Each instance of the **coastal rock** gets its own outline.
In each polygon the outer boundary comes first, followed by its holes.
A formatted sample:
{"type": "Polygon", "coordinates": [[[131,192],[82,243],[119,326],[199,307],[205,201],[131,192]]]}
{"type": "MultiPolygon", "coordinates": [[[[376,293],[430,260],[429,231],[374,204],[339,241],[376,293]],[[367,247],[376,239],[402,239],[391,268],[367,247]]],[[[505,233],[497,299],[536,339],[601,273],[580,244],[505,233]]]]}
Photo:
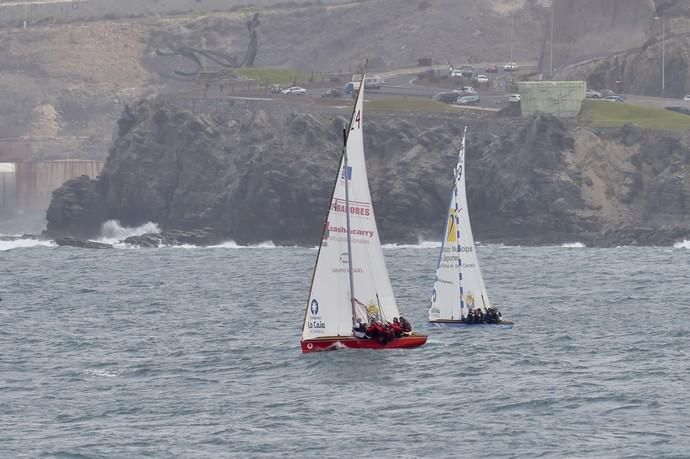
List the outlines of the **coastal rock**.
{"type": "Polygon", "coordinates": [[[142,235],[128,237],[123,242],[130,245],[148,248],[154,248],[162,246],[188,245],[201,246],[208,246],[220,243],[222,240],[209,229],[200,229],[202,230],[190,231],[174,230],[164,231],[160,233],[146,233],[142,235]]]}
{"type": "MultiPolygon", "coordinates": [[[[539,114],[528,119],[498,116],[484,119],[437,115],[386,116],[373,114],[367,117],[365,144],[368,177],[383,242],[414,242],[420,239],[437,240],[448,202],[458,143],[465,125],[470,125],[466,165],[469,207],[477,240],[527,244],[551,244],[579,240],[598,245],[616,245],[620,242],[650,245],[669,244],[690,225],[686,218],[690,192],[690,142],[687,136],[650,131],[631,126],[601,131],[574,126],[549,115],[539,114]]],[[[179,244],[212,245],[227,239],[246,245],[270,240],[278,244],[316,245],[320,235],[341,152],[343,117],[297,113],[269,113],[236,108],[220,121],[195,115],[162,101],[144,101],[125,112],[126,125],[114,143],[101,176],[95,182],[81,177],[56,190],[48,214],[48,235],[91,238],[105,220],[116,219],[126,226],[138,226],[150,221],[158,224],[162,232],[129,238],[126,243],[150,247],[179,244]]]]}
{"type": "Polygon", "coordinates": [[[59,237],[55,239],[55,243],[59,246],[68,246],[81,248],[94,249],[112,249],[113,245],[109,244],[96,242],[94,241],[78,239],[73,237],[59,237]]]}
{"type": "Polygon", "coordinates": [[[68,181],[53,192],[51,203],[47,211],[47,226],[45,234],[52,237],[71,236],[82,239],[87,239],[98,235],[106,214],[102,197],[97,188],[97,182],[84,175],[68,181]]]}

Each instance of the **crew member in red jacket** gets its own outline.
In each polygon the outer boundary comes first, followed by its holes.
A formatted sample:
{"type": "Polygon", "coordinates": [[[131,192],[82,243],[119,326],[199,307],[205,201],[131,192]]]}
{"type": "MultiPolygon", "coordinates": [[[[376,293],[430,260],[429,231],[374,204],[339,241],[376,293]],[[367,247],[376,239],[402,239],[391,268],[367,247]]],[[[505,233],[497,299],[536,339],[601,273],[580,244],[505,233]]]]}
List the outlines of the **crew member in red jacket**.
{"type": "Polygon", "coordinates": [[[399,321],[397,317],[394,317],[392,325],[391,323],[391,327],[393,330],[395,337],[399,337],[402,336],[402,328],[399,321]]]}
{"type": "Polygon", "coordinates": [[[383,330],[379,323],[372,321],[366,331],[366,335],[370,338],[378,340],[381,338],[383,330]]]}

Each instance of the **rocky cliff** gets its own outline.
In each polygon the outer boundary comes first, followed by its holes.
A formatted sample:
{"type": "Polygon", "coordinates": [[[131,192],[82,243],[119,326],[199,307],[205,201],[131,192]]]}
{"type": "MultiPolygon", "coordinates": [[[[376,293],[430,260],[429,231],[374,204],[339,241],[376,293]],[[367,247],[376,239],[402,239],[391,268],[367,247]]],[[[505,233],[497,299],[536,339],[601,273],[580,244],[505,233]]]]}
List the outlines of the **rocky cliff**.
{"type": "MultiPolygon", "coordinates": [[[[687,137],[646,131],[631,127],[602,132],[566,125],[554,117],[469,119],[436,115],[398,116],[368,116],[365,132],[368,169],[378,221],[384,241],[415,241],[419,237],[437,240],[447,201],[455,156],[454,145],[467,123],[471,132],[468,150],[468,194],[477,240],[532,244],[556,243],[578,240],[592,245],[629,244],[667,244],[687,236],[690,223],[687,218],[690,195],[690,143],[687,137]]],[[[104,171],[97,181],[82,179],[69,182],[55,192],[48,214],[48,233],[53,236],[75,235],[89,237],[97,235],[104,220],[114,218],[131,227],[152,220],[168,231],[202,229],[218,239],[233,239],[244,244],[266,240],[313,245],[317,243],[339,157],[340,133],[345,120],[340,117],[295,113],[275,114],[237,109],[224,120],[199,117],[162,102],[147,101],[127,110],[119,124],[119,135],[111,149],[104,171]]]]}
{"type": "MultiPolygon", "coordinates": [[[[639,46],[649,37],[655,10],[654,0],[553,0],[554,12],[553,61],[554,69],[597,57],[639,46]]],[[[548,73],[550,64],[550,34],[547,33],[541,63],[542,72],[548,73]]]]}
{"type": "Polygon", "coordinates": [[[641,47],[614,54],[602,60],[575,68],[566,73],[566,77],[586,80],[589,87],[596,89],[612,89],[619,92],[653,96],[682,97],[690,92],[690,35],[686,36],[678,35],[667,39],[665,45],[665,59],[662,60],[662,40],[650,40],[641,47]],[[662,91],[662,61],[665,65],[665,90],[662,91]]]}

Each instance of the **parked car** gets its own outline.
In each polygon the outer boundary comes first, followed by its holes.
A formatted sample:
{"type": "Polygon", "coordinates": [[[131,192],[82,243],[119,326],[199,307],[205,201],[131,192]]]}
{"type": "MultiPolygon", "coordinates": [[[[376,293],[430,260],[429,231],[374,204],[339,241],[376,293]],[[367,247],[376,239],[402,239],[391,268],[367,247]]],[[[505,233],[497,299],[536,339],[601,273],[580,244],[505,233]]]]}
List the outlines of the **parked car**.
{"type": "Polygon", "coordinates": [[[293,95],[305,95],[307,91],[306,89],[298,86],[294,86],[282,90],[280,94],[293,95]]]}
{"type": "Polygon", "coordinates": [[[273,84],[270,88],[271,93],[278,94],[282,91],[283,88],[278,84],[273,84]]]}
{"type": "Polygon", "coordinates": [[[446,103],[451,104],[455,103],[458,98],[462,96],[458,93],[454,92],[440,92],[433,96],[432,99],[433,100],[446,103]]]}
{"type": "Polygon", "coordinates": [[[518,64],[514,62],[509,62],[511,63],[506,63],[504,66],[504,71],[507,72],[515,72],[519,70],[519,68],[518,64]]]}
{"type": "Polygon", "coordinates": [[[596,99],[600,99],[602,98],[602,94],[599,92],[589,89],[587,89],[586,92],[586,98],[596,99]]]}
{"type": "Polygon", "coordinates": [[[490,65],[486,67],[485,72],[488,73],[498,73],[498,67],[495,65],[490,65]]]}
{"type": "Polygon", "coordinates": [[[453,89],[455,90],[451,91],[457,95],[464,95],[475,94],[478,92],[472,87],[468,86],[464,86],[464,87],[457,89],[453,89]]]}
{"type": "Polygon", "coordinates": [[[690,101],[690,95],[685,95],[683,100],[686,101],[690,101]]]}
{"type": "Polygon", "coordinates": [[[481,84],[484,84],[489,82],[489,78],[488,76],[483,74],[479,74],[477,77],[476,81],[481,84]]]}
{"type": "Polygon", "coordinates": [[[610,95],[605,97],[602,99],[606,101],[621,102],[625,102],[625,100],[623,96],[619,95],[610,95]]]}
{"type": "Polygon", "coordinates": [[[470,94],[472,95],[467,95],[458,97],[455,102],[458,105],[476,105],[480,102],[480,98],[479,94],[470,94]]]}
{"type": "Polygon", "coordinates": [[[327,89],[321,93],[321,97],[331,97],[336,98],[341,97],[343,93],[342,92],[339,88],[331,88],[327,89]]]}
{"type": "Polygon", "coordinates": [[[384,83],[382,79],[376,78],[367,78],[365,81],[365,89],[380,89],[383,83],[384,83]]]}
{"type": "Polygon", "coordinates": [[[351,81],[346,84],[343,90],[345,94],[351,95],[355,93],[355,91],[359,90],[361,83],[360,81],[351,81]]]}
{"type": "Polygon", "coordinates": [[[474,74],[474,70],[472,66],[463,66],[461,69],[461,74],[463,78],[467,78],[470,79],[472,78],[474,74]]]}
{"type": "Polygon", "coordinates": [[[519,103],[521,100],[520,94],[511,94],[508,98],[508,102],[511,103],[519,103]]]}

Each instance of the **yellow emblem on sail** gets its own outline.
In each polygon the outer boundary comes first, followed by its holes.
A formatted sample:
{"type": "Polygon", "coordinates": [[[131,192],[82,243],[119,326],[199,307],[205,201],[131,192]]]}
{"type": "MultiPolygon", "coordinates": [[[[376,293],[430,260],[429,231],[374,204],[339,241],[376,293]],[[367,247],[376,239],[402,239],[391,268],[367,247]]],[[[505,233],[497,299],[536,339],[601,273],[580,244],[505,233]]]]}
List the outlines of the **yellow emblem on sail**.
{"type": "Polygon", "coordinates": [[[450,209],[448,225],[447,226],[447,231],[446,242],[457,242],[457,231],[455,215],[455,209],[450,209]]]}
{"type": "Polygon", "coordinates": [[[468,293],[465,298],[465,302],[471,310],[472,309],[473,309],[475,304],[475,300],[473,295],[471,294],[473,293],[468,293]]]}

